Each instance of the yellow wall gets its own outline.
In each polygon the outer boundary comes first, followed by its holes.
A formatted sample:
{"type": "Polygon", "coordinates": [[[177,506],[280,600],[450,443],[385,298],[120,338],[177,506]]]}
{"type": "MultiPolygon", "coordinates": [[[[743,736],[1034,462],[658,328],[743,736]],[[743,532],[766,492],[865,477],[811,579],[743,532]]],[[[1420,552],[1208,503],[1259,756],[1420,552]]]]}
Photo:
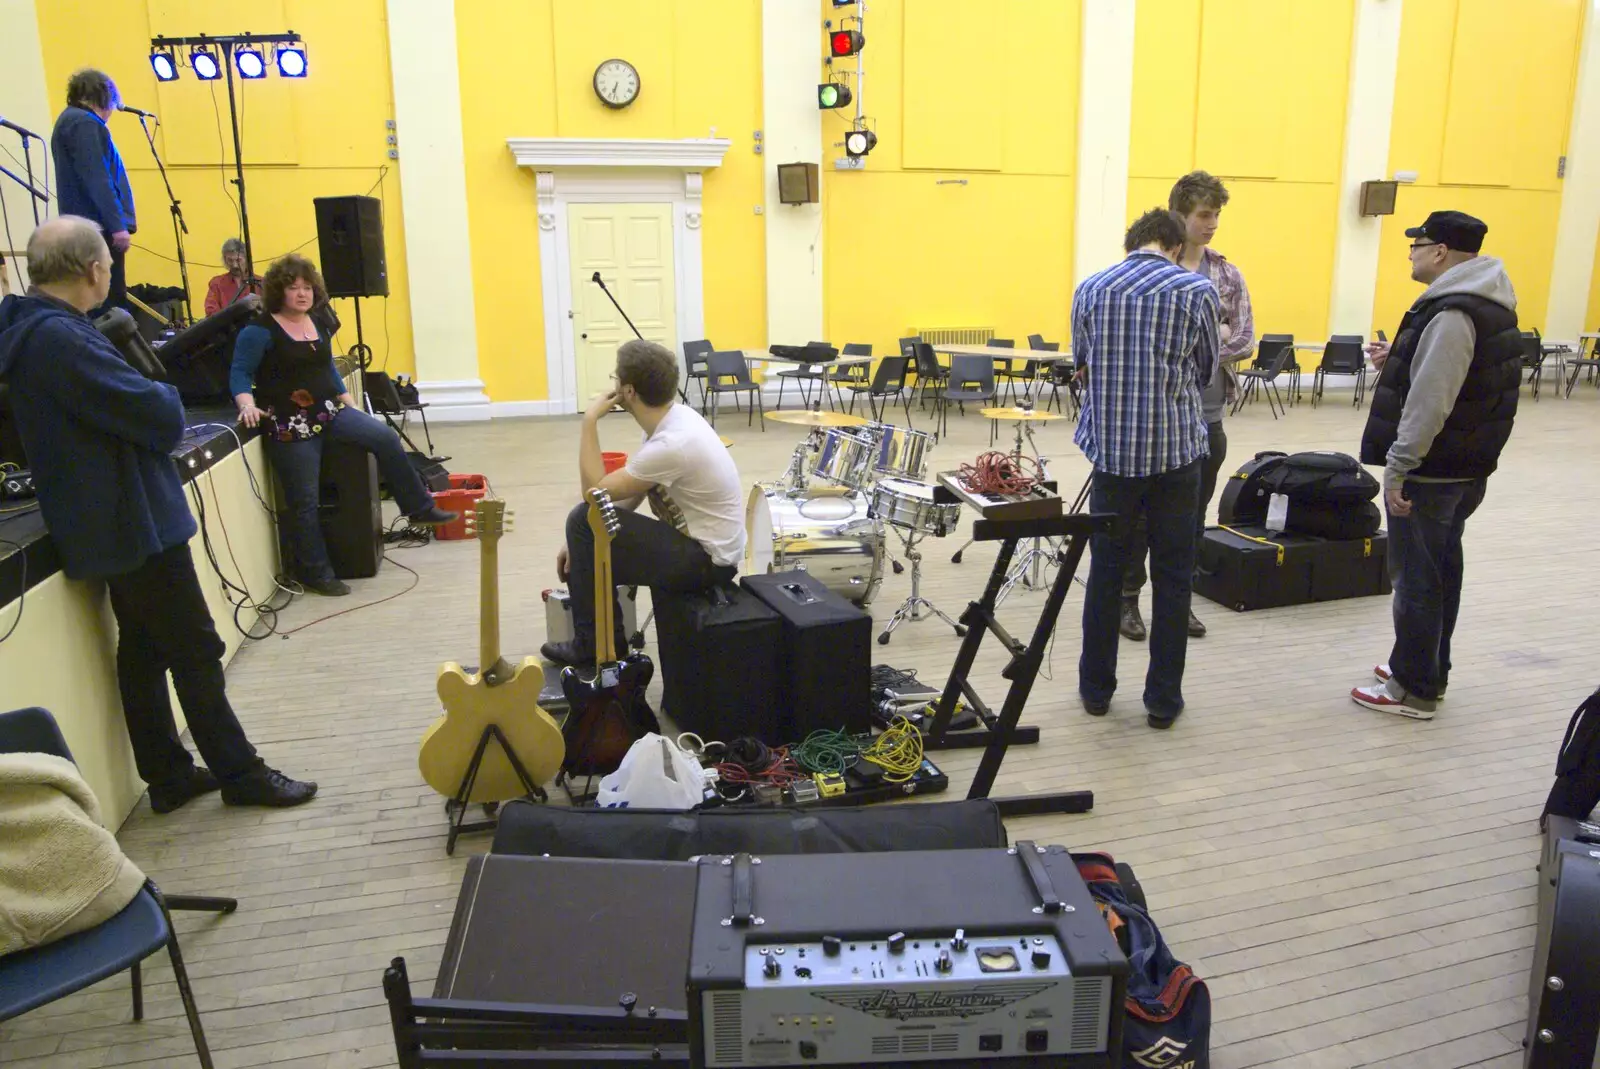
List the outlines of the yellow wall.
{"type": "MultiPolygon", "coordinates": [[[[308,78],[235,83],[242,96],[246,188],[257,271],[295,247],[317,260],[313,197],[368,193],[383,198],[391,297],[366,302],[362,310],[367,342],[390,371],[409,372],[414,368],[397,168],[387,159],[384,122],[393,117],[384,0],[264,0],[249,5],[220,7],[205,0],[50,0],[37,6],[42,50],[53,106],[62,106],[67,75],[80,66],[99,66],[116,80],[127,102],[157,112],[163,120],[156,137],[190,229],[185,248],[190,262],[191,297],[198,315],[209,277],[220,272],[220,245],[239,232],[232,195],[232,149],[225,82],[202,83],[186,68],[177,82],[158,84],[147,61],[152,35],[299,31],[306,43],[310,65],[308,78]]],[[[116,115],[109,124],[129,171],[140,226],[128,264],[128,282],[177,285],[179,277],[166,195],[135,118],[116,115]]],[[[340,301],[344,344],[354,344],[354,323],[348,301],[340,301]]]]}
{"type": "Polygon", "coordinates": [[[1131,219],[1152,207],[1165,207],[1173,180],[1192,169],[1204,169],[1224,179],[1231,195],[1214,246],[1240,267],[1251,294],[1256,330],[1319,339],[1326,333],[1332,279],[1339,177],[1354,8],[1345,0],[1140,0],[1137,12],[1128,210],[1131,219]]]}
{"type": "Polygon", "coordinates": [[[1497,0],[1407,0],[1404,11],[1389,168],[1419,171],[1417,184],[1400,186],[1395,215],[1385,219],[1373,325],[1390,333],[1421,290],[1410,278],[1404,228],[1416,225],[1432,210],[1459,209],[1485,220],[1489,229],[1483,252],[1503,258],[1519,299],[1518,316],[1524,327],[1543,327],[1561,195],[1557,167],[1568,133],[1583,3],[1579,0],[1519,0],[1513,18],[1497,0]]]}
{"type": "Polygon", "coordinates": [[[1585,318],[1583,330],[1587,332],[1600,331],[1600,242],[1597,242],[1594,270],[1591,275],[1591,286],[1587,314],[1585,318]]]}
{"type": "Polygon", "coordinates": [[[751,151],[752,133],[762,127],[760,4],[747,0],[472,0],[456,4],[464,143],[481,377],[493,400],[544,399],[546,387],[534,174],[516,165],[506,145],[507,137],[705,138],[715,133],[734,142],[721,167],[705,173],[702,228],[706,332],[721,347],[765,347],[764,224],[754,209],[763,203],[762,158],[751,151]],[[640,71],[641,93],[635,104],[618,112],[600,104],[591,86],[594,67],[610,57],[624,57],[640,71]]]}
{"type": "MultiPolygon", "coordinates": [[[[872,343],[875,353],[895,352],[896,340],[911,326],[979,326],[1021,342],[1029,332],[1065,342],[1071,295],[1080,12],[1078,0],[1013,0],[980,8],[955,0],[875,0],[866,18],[866,103],[881,141],[862,171],[835,172],[832,160],[843,155],[844,109],[823,118],[824,296],[828,341],[872,343]]],[[[819,21],[838,16],[830,2],[819,5],[818,56],[827,50],[819,21]]],[[[811,339],[772,338],[773,342],[802,343],[811,339]]]]}

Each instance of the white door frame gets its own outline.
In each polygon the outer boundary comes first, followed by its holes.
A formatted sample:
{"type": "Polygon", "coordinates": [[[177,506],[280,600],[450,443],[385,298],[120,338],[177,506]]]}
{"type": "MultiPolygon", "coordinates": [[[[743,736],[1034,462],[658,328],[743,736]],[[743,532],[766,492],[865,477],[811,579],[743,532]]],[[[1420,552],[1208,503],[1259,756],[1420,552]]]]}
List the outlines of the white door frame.
{"type": "Polygon", "coordinates": [[[573,307],[568,206],[577,203],[667,203],[672,204],[676,331],[680,342],[704,336],[702,245],[700,228],[703,170],[719,166],[730,143],[727,139],[647,140],[630,139],[555,139],[508,139],[508,143],[518,164],[536,170],[540,265],[547,373],[547,401],[536,410],[548,414],[570,414],[582,410],[577,393],[576,348],[571,311],[573,307]]]}

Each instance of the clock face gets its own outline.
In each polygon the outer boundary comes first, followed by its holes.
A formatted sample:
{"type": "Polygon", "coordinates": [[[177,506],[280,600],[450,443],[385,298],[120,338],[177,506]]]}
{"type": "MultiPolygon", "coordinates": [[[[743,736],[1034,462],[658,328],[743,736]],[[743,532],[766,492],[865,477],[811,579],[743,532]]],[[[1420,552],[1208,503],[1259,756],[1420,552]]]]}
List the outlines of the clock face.
{"type": "Polygon", "coordinates": [[[601,63],[594,73],[594,90],[604,105],[614,108],[623,108],[632,103],[638,96],[641,86],[638,72],[629,62],[619,59],[612,59],[601,63]]]}

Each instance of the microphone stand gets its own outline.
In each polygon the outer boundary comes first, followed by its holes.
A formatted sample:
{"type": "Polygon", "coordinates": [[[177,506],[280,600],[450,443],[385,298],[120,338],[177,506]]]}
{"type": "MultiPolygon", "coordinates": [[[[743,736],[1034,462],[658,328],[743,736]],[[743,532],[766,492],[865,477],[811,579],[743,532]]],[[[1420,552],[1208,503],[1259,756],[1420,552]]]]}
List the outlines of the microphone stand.
{"type": "MultiPolygon", "coordinates": [[[[13,180],[31,195],[31,200],[36,227],[40,221],[39,205],[40,201],[48,205],[48,196],[32,183],[31,158],[28,170],[28,178],[25,179],[0,164],[0,173],[13,180]]],[[[27,139],[24,138],[24,150],[27,154],[27,139]]]]}
{"type": "Polygon", "coordinates": [[[194,320],[190,292],[190,283],[184,243],[184,236],[189,232],[182,213],[180,201],[175,196],[162,159],[155,145],[151,128],[146,124],[146,115],[140,114],[137,118],[146,138],[164,184],[169,200],[169,209],[173,219],[176,254],[179,267],[183,294],[182,301],[186,322],[192,324],[194,320]]]}
{"type": "MultiPolygon", "coordinates": [[[[610,291],[603,280],[599,271],[594,271],[591,280],[602,290],[636,336],[641,340],[646,340],[610,291]]],[[[679,395],[684,404],[688,403],[685,385],[680,384],[679,395]]]]}

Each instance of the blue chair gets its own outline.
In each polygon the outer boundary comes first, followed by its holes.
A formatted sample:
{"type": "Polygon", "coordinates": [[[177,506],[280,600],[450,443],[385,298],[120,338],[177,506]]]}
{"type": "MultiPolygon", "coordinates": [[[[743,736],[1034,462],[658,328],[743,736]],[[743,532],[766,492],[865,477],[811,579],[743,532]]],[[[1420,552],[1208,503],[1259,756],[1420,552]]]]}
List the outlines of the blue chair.
{"type": "MultiPolygon", "coordinates": [[[[164,947],[168,950],[201,1067],[214,1069],[169,910],[184,910],[232,913],[238,904],[230,898],[164,896],[148,879],[140,892],[120,913],[94,928],[79,932],[47,945],[0,957],[0,1023],[73,993],[124,970],[131,970],[134,1021],[143,1020],[141,962],[164,947]]],[[[42,708],[29,708],[0,714],[0,753],[35,752],[52,754],[72,761],[72,755],[51,714],[42,708]]]]}

